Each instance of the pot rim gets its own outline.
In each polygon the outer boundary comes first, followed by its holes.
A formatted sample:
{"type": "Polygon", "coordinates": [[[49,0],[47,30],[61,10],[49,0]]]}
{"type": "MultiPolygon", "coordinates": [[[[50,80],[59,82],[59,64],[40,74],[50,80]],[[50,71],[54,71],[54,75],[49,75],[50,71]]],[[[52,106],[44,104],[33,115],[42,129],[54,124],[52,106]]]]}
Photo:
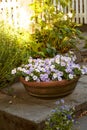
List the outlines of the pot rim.
{"type": "Polygon", "coordinates": [[[42,88],[42,87],[46,87],[57,86],[59,85],[61,87],[65,87],[65,85],[70,84],[74,82],[77,82],[78,81],[80,77],[79,76],[71,80],[68,80],[56,81],[42,82],[35,82],[29,81],[25,81],[23,77],[20,77],[20,82],[21,82],[25,85],[31,86],[34,87],[38,87],[38,86],[42,88]]]}

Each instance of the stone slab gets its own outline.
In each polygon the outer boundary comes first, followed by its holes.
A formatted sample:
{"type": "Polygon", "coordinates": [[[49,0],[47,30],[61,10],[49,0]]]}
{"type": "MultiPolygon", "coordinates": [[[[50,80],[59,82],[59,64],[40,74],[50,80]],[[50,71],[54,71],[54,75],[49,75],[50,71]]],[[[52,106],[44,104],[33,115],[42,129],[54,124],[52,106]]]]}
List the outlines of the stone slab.
{"type": "MultiPolygon", "coordinates": [[[[19,82],[17,82],[10,87],[3,90],[1,94],[0,92],[0,122],[5,122],[3,123],[7,124],[7,128],[9,128],[10,129],[2,128],[4,127],[0,125],[0,130],[4,129],[2,130],[16,130],[16,124],[19,129],[20,130],[39,130],[43,129],[41,128],[44,121],[51,112],[52,109],[56,107],[55,102],[60,99],[59,98],[53,99],[47,99],[37,98],[29,95],[26,91],[23,85],[19,82]],[[6,118],[8,120],[5,120],[5,116],[6,118]],[[12,126],[14,126],[15,124],[15,127],[12,126]],[[27,126],[26,128],[24,127],[27,126]],[[21,124],[22,122],[22,126],[21,124]],[[30,125],[30,129],[29,127],[30,125]]],[[[76,106],[77,113],[81,112],[85,109],[87,109],[87,76],[82,76],[79,80],[77,85],[76,88],[73,93],[65,97],[64,98],[66,104],[72,105],[76,106]]]]}
{"type": "Polygon", "coordinates": [[[81,117],[78,119],[77,120],[78,123],[74,125],[73,130],[87,130],[87,116],[82,116],[84,117],[81,117]]]}

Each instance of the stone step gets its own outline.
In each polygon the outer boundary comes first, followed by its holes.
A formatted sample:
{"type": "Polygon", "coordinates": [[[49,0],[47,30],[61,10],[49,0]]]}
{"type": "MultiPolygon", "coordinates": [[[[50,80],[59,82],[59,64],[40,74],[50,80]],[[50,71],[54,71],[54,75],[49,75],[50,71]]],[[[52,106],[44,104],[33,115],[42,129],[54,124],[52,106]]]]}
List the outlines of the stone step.
{"type": "MultiPolygon", "coordinates": [[[[42,130],[44,125],[44,122],[48,116],[51,112],[52,109],[55,108],[56,105],[55,102],[60,99],[44,99],[38,98],[28,95],[28,94],[24,88],[24,86],[19,82],[16,83],[11,86],[11,87],[4,89],[3,90],[0,94],[0,130],[42,130]]],[[[73,105],[76,107],[76,114],[79,115],[82,111],[87,109],[87,76],[84,76],[80,78],[75,90],[74,91],[73,93],[63,98],[64,99],[66,104],[73,105]]]]}

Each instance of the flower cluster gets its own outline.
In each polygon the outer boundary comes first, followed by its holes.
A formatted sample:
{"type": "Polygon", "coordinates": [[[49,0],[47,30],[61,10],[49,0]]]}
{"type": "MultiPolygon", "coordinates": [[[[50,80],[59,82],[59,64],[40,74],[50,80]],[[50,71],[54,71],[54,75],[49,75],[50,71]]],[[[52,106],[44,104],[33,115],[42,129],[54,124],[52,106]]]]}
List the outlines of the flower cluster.
{"type": "Polygon", "coordinates": [[[75,115],[74,116],[75,108],[72,106],[71,108],[69,105],[65,105],[63,98],[62,100],[56,102],[57,105],[55,109],[53,109],[50,115],[50,117],[49,115],[45,123],[45,127],[44,130],[71,130],[75,121],[74,119],[75,115]]]}
{"type": "Polygon", "coordinates": [[[16,75],[24,77],[26,81],[33,81],[38,82],[42,81],[43,82],[47,82],[52,80],[53,81],[60,81],[64,79],[70,80],[71,79],[76,78],[74,77],[79,76],[83,74],[87,74],[87,68],[84,66],[80,66],[80,65],[75,63],[76,59],[76,55],[75,57],[74,53],[70,52],[68,54],[64,55],[56,55],[56,56],[52,58],[40,59],[41,58],[34,59],[31,57],[29,58],[28,63],[29,64],[24,65],[20,66],[22,67],[14,68],[11,73],[15,75],[16,73],[16,75]]]}

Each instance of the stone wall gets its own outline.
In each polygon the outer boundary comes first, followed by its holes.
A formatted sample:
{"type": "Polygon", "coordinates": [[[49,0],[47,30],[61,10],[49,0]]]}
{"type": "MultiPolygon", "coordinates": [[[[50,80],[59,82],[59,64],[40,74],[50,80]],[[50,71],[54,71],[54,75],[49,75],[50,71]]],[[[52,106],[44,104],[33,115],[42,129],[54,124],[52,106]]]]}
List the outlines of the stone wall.
{"type": "Polygon", "coordinates": [[[38,130],[38,127],[35,123],[25,119],[17,117],[18,116],[12,115],[6,112],[0,111],[0,130],[38,130]]]}

